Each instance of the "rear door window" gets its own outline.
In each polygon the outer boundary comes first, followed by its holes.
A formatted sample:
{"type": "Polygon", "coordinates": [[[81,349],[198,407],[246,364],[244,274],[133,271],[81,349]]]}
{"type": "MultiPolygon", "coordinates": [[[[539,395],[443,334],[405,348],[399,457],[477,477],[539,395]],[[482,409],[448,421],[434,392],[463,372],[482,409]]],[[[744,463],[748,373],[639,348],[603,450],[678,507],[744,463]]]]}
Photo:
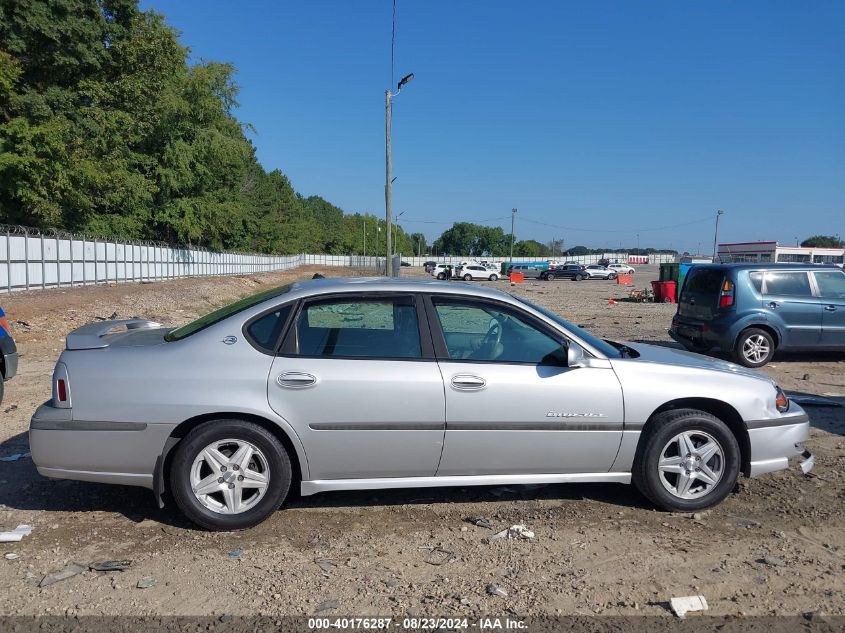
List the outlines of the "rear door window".
{"type": "Polygon", "coordinates": [[[840,299],[845,298],[845,273],[833,271],[827,271],[823,272],[813,272],[816,282],[819,288],[820,296],[825,298],[840,299]]]}
{"type": "Polygon", "coordinates": [[[296,354],[310,357],[406,359],[422,357],[417,313],[413,297],[394,297],[381,299],[321,301],[305,305],[297,318],[295,332],[296,354]]]}
{"type": "Polygon", "coordinates": [[[811,286],[807,272],[799,272],[769,271],[764,274],[764,293],[767,295],[790,296],[798,296],[807,297],[812,296],[811,286]]]}

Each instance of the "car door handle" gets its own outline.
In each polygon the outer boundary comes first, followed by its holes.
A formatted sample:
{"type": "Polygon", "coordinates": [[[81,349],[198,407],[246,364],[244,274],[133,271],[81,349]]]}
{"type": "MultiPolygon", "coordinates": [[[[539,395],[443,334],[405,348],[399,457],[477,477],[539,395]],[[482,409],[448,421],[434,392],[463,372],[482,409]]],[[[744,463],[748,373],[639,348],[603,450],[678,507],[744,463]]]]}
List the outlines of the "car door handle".
{"type": "Polygon", "coordinates": [[[317,378],[313,375],[302,372],[286,372],[279,375],[276,380],[277,384],[281,387],[290,388],[303,388],[312,386],[317,383],[317,378]]]}
{"type": "Polygon", "coordinates": [[[772,301],[768,303],[768,307],[773,309],[777,308],[779,304],[776,302],[772,301]]]}
{"type": "Polygon", "coordinates": [[[470,374],[457,374],[451,378],[451,384],[454,389],[462,391],[475,391],[484,389],[486,385],[486,381],[479,376],[470,374]]]}
{"type": "Polygon", "coordinates": [[[833,312],[837,310],[837,307],[833,305],[828,305],[824,308],[826,311],[833,312]]]}

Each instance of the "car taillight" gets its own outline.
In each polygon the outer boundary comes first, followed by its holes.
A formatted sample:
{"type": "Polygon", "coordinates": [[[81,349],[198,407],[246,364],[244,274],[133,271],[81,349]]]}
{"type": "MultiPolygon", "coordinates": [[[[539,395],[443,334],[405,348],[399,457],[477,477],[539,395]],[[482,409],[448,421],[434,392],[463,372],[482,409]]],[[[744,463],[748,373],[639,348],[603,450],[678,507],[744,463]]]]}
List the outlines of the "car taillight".
{"type": "Polygon", "coordinates": [[[775,402],[777,410],[782,413],[788,411],[789,407],[789,401],[787,397],[780,387],[776,387],[776,398],[775,402]]]}
{"type": "Polygon", "coordinates": [[[7,335],[11,336],[11,331],[7,320],[5,316],[0,316],[0,327],[4,331],[5,331],[7,335]]]}
{"type": "Polygon", "coordinates": [[[719,298],[719,307],[722,308],[731,307],[734,303],[734,292],[735,288],[733,283],[729,280],[725,280],[722,286],[719,298]]]}
{"type": "Polygon", "coordinates": [[[52,403],[54,407],[68,409],[72,407],[72,399],[71,388],[67,368],[64,363],[60,362],[56,366],[53,376],[53,394],[52,403]]]}

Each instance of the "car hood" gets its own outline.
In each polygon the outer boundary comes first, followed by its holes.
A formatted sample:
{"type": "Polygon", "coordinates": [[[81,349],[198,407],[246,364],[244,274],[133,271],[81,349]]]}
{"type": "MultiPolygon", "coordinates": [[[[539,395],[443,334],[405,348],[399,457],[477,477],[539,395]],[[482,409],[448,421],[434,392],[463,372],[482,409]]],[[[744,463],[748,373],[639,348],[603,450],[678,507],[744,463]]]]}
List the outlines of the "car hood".
{"type": "Polygon", "coordinates": [[[678,349],[657,345],[629,342],[621,343],[640,354],[637,358],[625,360],[633,360],[637,362],[650,362],[668,365],[674,365],[709,370],[713,370],[753,378],[774,384],[770,378],[754,370],[726,361],[678,349]]]}

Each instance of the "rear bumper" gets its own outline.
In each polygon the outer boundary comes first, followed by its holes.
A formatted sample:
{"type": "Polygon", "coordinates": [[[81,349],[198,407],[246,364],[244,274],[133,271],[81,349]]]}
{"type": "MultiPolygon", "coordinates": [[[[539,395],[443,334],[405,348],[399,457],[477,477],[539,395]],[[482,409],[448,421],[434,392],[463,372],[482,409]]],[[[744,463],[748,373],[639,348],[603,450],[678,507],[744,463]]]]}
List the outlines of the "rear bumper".
{"type": "Polygon", "coordinates": [[[809,437],[809,417],[800,409],[795,414],[776,420],[768,420],[748,423],[751,454],[748,476],[754,477],[767,473],[788,468],[792,459],[801,459],[801,470],[805,473],[809,472],[814,464],[814,457],[802,445],[809,437]]]}
{"type": "Polygon", "coordinates": [[[16,375],[18,366],[18,355],[16,345],[13,339],[9,336],[5,336],[0,339],[0,356],[2,354],[4,371],[2,376],[3,380],[8,380],[16,375]]]}
{"type": "Polygon", "coordinates": [[[677,315],[673,318],[671,327],[668,331],[669,336],[674,340],[684,345],[688,343],[697,345],[708,344],[712,347],[719,347],[721,351],[727,352],[732,350],[736,336],[734,332],[734,323],[722,322],[716,320],[705,323],[698,321],[688,320],[677,315]]]}
{"type": "Polygon", "coordinates": [[[30,451],[38,472],[46,477],[138,486],[153,489],[155,465],[175,424],[150,424],[135,422],[76,421],[72,419],[72,409],[61,409],[50,406],[49,402],[40,406],[32,417],[29,434],[30,451]]]}

